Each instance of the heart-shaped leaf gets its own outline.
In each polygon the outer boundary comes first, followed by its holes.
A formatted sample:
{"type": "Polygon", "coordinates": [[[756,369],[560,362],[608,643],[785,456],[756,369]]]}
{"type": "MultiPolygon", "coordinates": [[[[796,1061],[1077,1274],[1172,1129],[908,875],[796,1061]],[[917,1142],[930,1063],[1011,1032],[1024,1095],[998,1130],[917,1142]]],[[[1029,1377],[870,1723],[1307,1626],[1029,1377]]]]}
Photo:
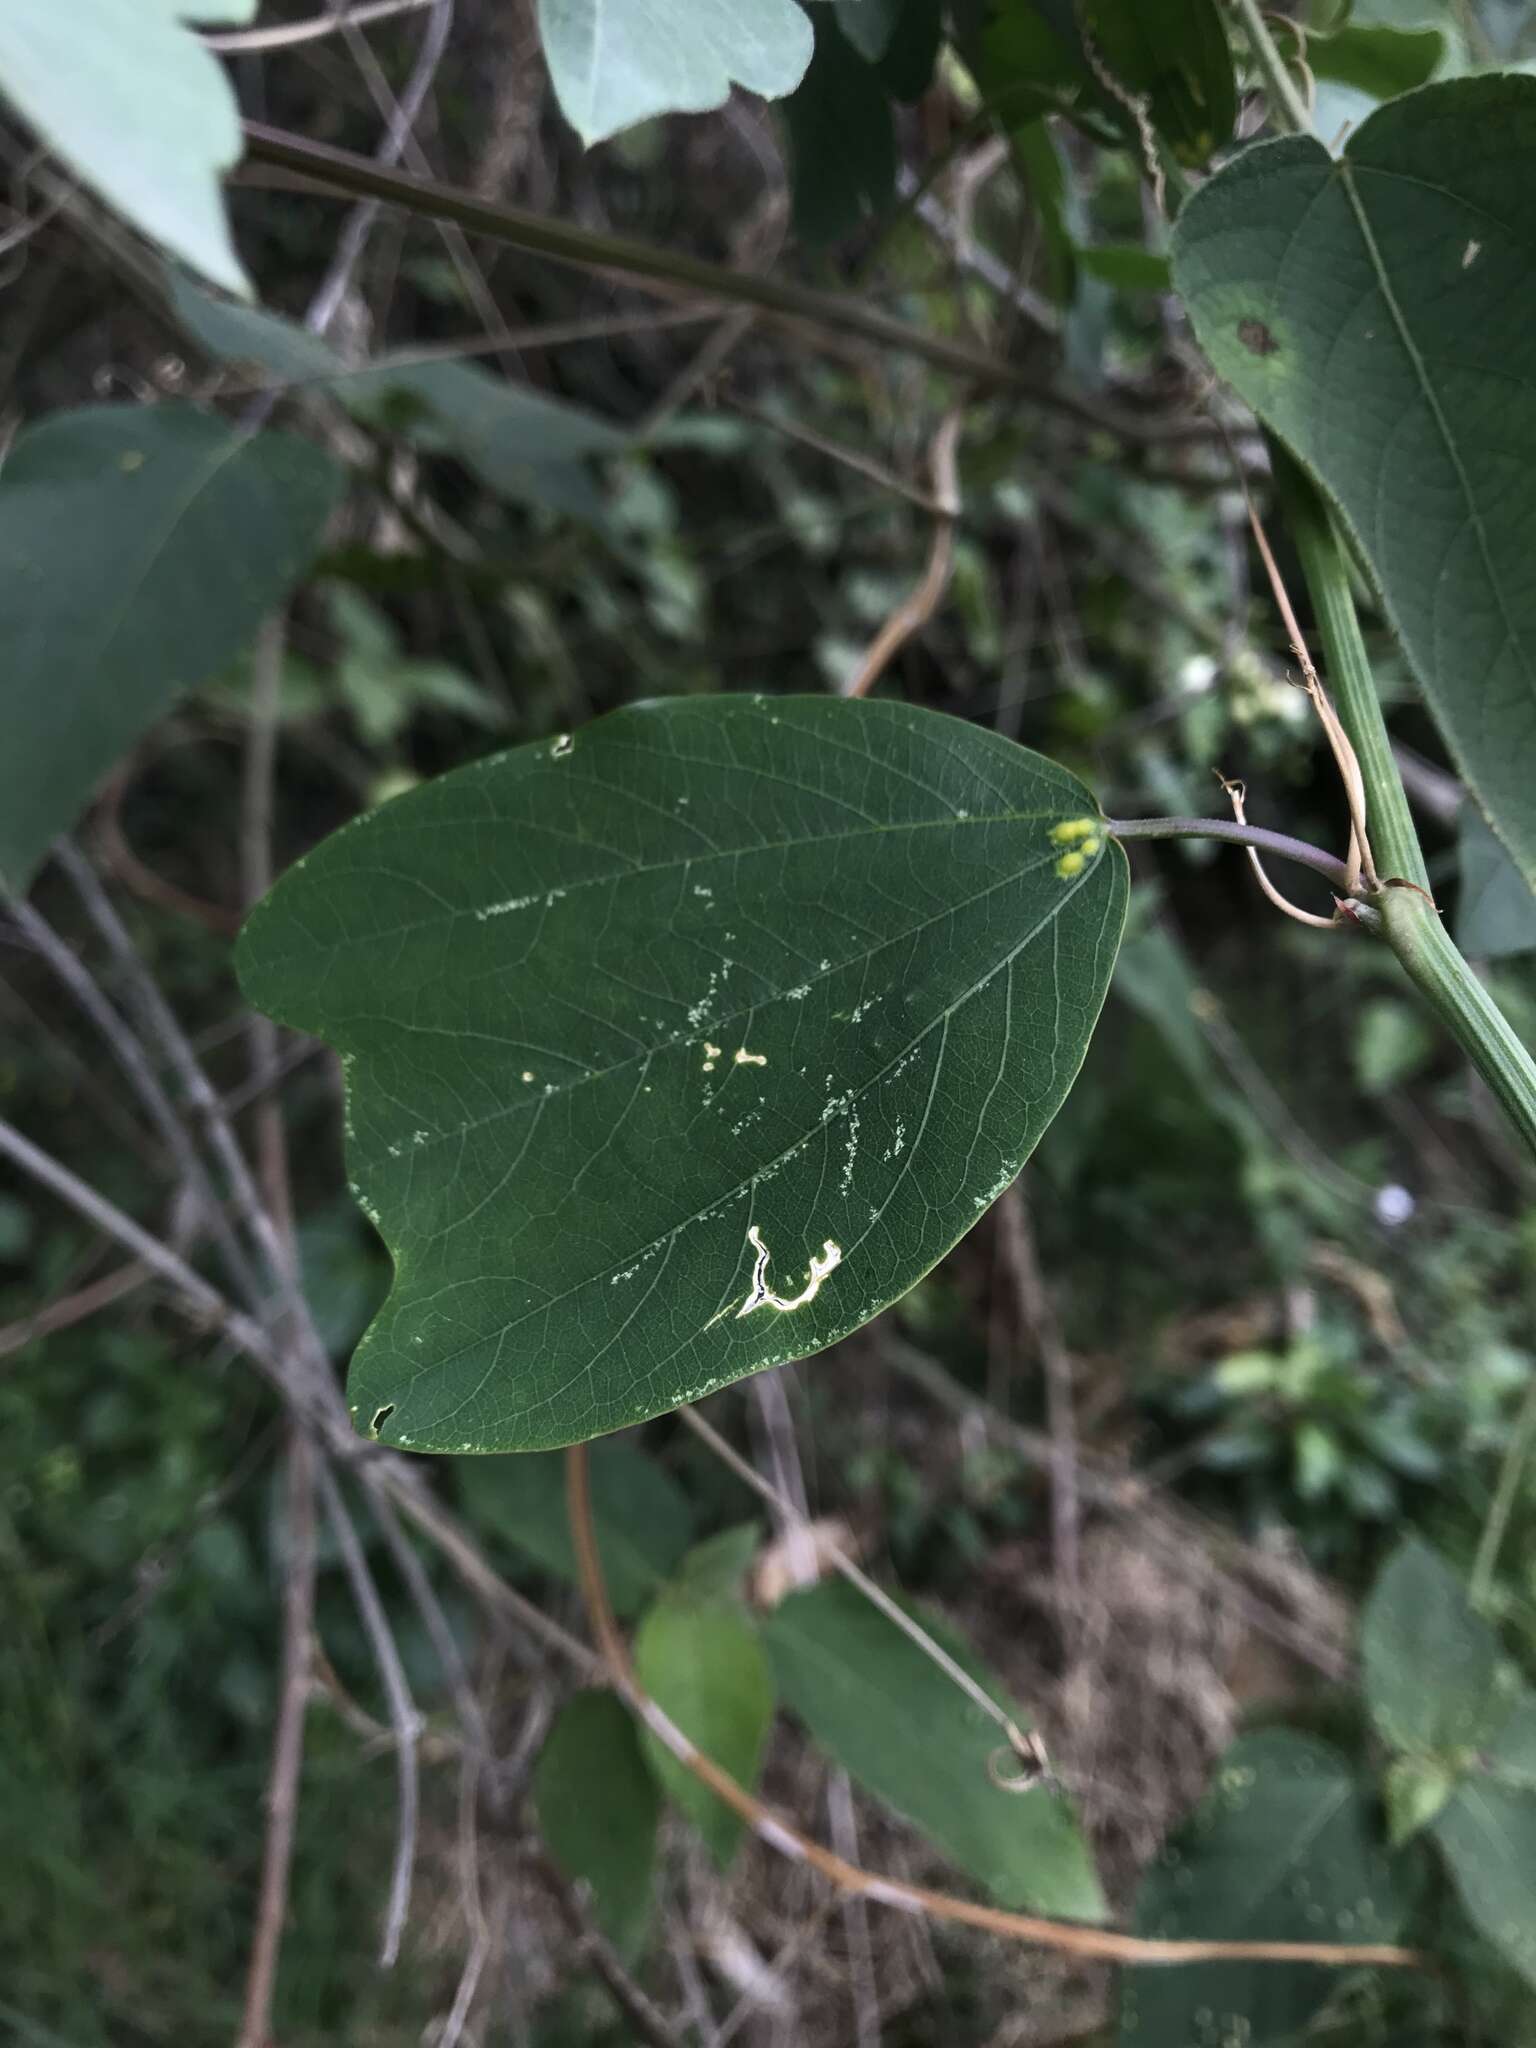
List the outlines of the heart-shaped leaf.
{"type": "Polygon", "coordinates": [[[338,833],[284,878],[246,925],[239,966],[255,1003],[338,1046],[347,1069],[353,1186],[395,1254],[395,1290],[354,1357],[348,1398],[362,1429],[415,1450],[545,1449],[613,1430],[834,1342],[910,1289],[1014,1177],[1073,1082],[1101,1005],[1124,917],[1127,869],[1074,776],[992,733],[897,704],[738,697],[631,707],[573,736],[517,749],[438,779],[338,833]]]}
{"type": "Polygon", "coordinates": [[[1245,150],[1183,208],[1174,239],[1174,278],[1214,365],[1320,478],[1358,537],[1415,671],[1482,808],[1529,881],[1536,883],[1536,808],[1529,799],[1536,758],[1536,582],[1529,573],[1536,507],[1527,483],[1536,461],[1536,216],[1521,197],[1536,179],[1536,78],[1486,75],[1430,86],[1380,108],[1354,134],[1337,162],[1312,138],[1291,138],[1245,150]]]}
{"type": "Polygon", "coordinates": [[[185,405],[113,405],[54,414],[19,437],[0,477],[0,672],[4,675],[9,732],[0,754],[0,886],[23,890],[52,838],[72,825],[98,779],[172,701],[236,654],[309,563],[338,492],[340,474],[320,449],[286,434],[248,432],[185,405]]]}

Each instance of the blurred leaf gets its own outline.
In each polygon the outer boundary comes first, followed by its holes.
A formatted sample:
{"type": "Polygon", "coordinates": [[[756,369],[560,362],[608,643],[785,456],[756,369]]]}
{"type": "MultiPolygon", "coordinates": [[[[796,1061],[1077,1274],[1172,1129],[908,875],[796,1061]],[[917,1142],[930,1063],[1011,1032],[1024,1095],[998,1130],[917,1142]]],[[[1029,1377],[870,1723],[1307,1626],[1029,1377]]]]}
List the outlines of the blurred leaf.
{"type": "Polygon", "coordinates": [[[762,1527],[756,1520],[732,1526],[694,1546],[680,1561],[672,1578],[682,1598],[695,1602],[737,1599],[762,1542],[762,1527]]]}
{"type": "Polygon", "coordinates": [[[893,124],[887,97],[874,71],[859,56],[827,9],[822,9],[812,62],[797,90],[784,103],[782,111],[790,142],[795,233],[813,244],[833,241],[890,205],[895,186],[896,158],[893,124]]]}
{"type": "Polygon", "coordinates": [[[1460,883],[1456,917],[1456,939],[1462,951],[1473,959],[1495,959],[1536,950],[1536,895],[1471,802],[1463,802],[1458,815],[1458,855],[1460,883]]]}
{"type": "Polygon", "coordinates": [[[1226,1080],[1213,1059],[1199,1020],[1199,1007],[1214,1000],[1199,982],[1187,952],[1165,925],[1155,924],[1126,939],[1116,960],[1113,991],[1159,1033],[1198,1097],[1229,1130],[1244,1149],[1260,1156],[1271,1150],[1263,1126],[1243,1094],[1226,1080]]]}
{"type": "Polygon", "coordinates": [[[624,1705],[609,1691],[581,1691],[563,1705],[551,1728],[534,1768],[532,1786],[538,1820],[553,1859],[569,1880],[589,1886],[594,1920],[626,1961],[633,1962],[642,1953],[650,1913],[660,1801],[656,1781],[642,1757],[635,1723],[624,1705]]]}
{"type": "Polygon", "coordinates": [[[348,373],[334,388],[349,407],[377,423],[418,437],[423,426],[438,429],[445,444],[494,491],[519,502],[547,506],[570,516],[596,520],[603,500],[579,464],[590,458],[619,453],[629,446],[629,436],[620,428],[592,414],[463,361],[396,362],[386,355],[367,367],[348,373]]]}
{"type": "MultiPolygon", "coordinates": [[[[670,1590],[645,1614],[634,1641],[634,1664],[641,1685],[700,1750],[749,1790],[754,1787],[774,1708],[772,1676],[758,1635],[742,1610],[726,1602],[694,1600],[670,1590]]],[[[720,1868],[729,1867],[744,1824],[647,1729],[641,1729],[644,1751],[666,1792],[696,1826],[720,1868]]]]}
{"type": "MultiPolygon", "coordinates": [[[[900,1812],[1005,1906],[1091,1921],[1104,1919],[1107,1909],[1086,1843],[1062,1795],[1045,1784],[1024,1793],[1001,1788],[989,1766],[1003,1739],[1000,1730],[911,1639],[846,1581],[831,1579],[786,1598],[761,1624],[781,1693],[821,1746],[864,1788],[900,1812]]],[[[948,1632],[924,1615],[921,1622],[1022,1728],[1031,1720],[948,1632]]],[[[1003,1773],[1017,1769],[1004,1746],[1003,1773]]]]}
{"type": "MultiPolygon", "coordinates": [[[[874,67],[883,87],[895,99],[909,104],[921,98],[933,81],[944,32],[943,0],[899,0],[894,30],[874,67]]],[[[844,5],[856,5],[858,0],[844,0],[844,5]]]]}
{"type": "Polygon", "coordinates": [[[1361,1646],[1365,1694],[1373,1721],[1385,1741],[1412,1754],[1450,1759],[1482,1743],[1508,1710],[1496,1687],[1498,1644],[1491,1627],[1472,1610],[1463,1584],[1435,1551],[1415,1536],[1398,1547],[1378,1578],[1362,1617],[1361,1646]]]}
{"type": "Polygon", "coordinates": [[[1077,264],[1087,273],[1120,290],[1133,291],[1165,292],[1171,289],[1171,272],[1168,256],[1133,244],[1100,244],[1087,246],[1079,245],[1076,250],[1077,264]]]}
{"type": "Polygon", "coordinates": [[[1424,1828],[1444,1806],[1454,1787],[1456,1774],[1442,1764],[1417,1757],[1399,1756],[1392,1761],[1384,1777],[1383,1786],[1389,1826],[1389,1838],[1393,1847],[1399,1847],[1424,1828]]]}
{"type": "Polygon", "coordinates": [[[334,1357],[346,1356],[378,1308],[388,1289],[388,1268],[377,1238],[353,1204],[343,1197],[320,1210],[306,1215],[298,1227],[297,1238],[304,1294],[328,1354],[334,1357]]]}
{"type": "Polygon", "coordinates": [[[833,10],[839,27],[849,43],[868,64],[875,64],[886,54],[901,18],[907,10],[907,0],[833,0],[833,10]]]}
{"type": "Polygon", "coordinates": [[[396,632],[386,615],[346,584],[332,583],[326,589],[329,610],[345,645],[336,672],[336,682],[362,737],[373,747],[392,742],[420,710],[428,708],[451,712],[489,728],[506,723],[505,709],[469,678],[446,663],[414,660],[400,654],[396,632]]]}
{"type": "Polygon", "coordinates": [[[306,569],[338,494],[341,476],[320,450],[287,434],[251,433],[180,404],[99,406],[53,414],[20,434],[0,476],[0,672],[4,673],[9,725],[0,760],[0,885],[23,891],[52,838],[71,827],[98,780],[176,698],[233,657],[306,569]]]}
{"type": "Polygon", "coordinates": [[[222,202],[221,175],[238,160],[242,148],[237,104],[223,67],[183,22],[245,22],[255,13],[255,0],[145,1],[129,9],[117,0],[6,0],[0,11],[0,92],[60,157],[126,220],[210,279],[239,294],[250,288],[233,247],[222,202]]]}
{"type": "MultiPolygon", "coordinates": [[[[1322,1743],[1287,1732],[1270,1731],[1242,1738],[1224,1758],[1211,1793],[1146,1876],[1137,1903],[1136,1932],[1161,1938],[1379,1943],[1395,1939],[1405,1911],[1393,1885],[1393,1868],[1371,1831],[1369,1804],[1342,1757],[1322,1743]]],[[[1324,1966],[1238,1961],[1125,1971],[1120,2037],[1123,2048],[1241,2038],[1245,2048],[1280,2048],[1296,2041],[1339,1986],[1340,1972],[1324,1966]]]]}
{"type": "Polygon", "coordinates": [[[986,104],[1009,130],[1050,111],[1060,111],[1066,101],[1080,92],[1095,93],[1071,9],[1071,0],[1063,7],[1038,5],[1032,0],[983,0],[981,23],[967,42],[968,59],[986,104]]]}
{"type": "Polygon", "coordinates": [[[1532,1986],[1536,1987],[1536,1746],[1536,1696],[1526,1692],[1431,1823],[1432,1833],[1446,1856],[1470,1919],[1532,1986]]]}
{"type": "Polygon", "coordinates": [[[1070,303],[1075,289],[1077,254],[1066,216],[1066,174],[1048,123],[1041,119],[1011,126],[1008,139],[1014,164],[1032,207],[1043,245],[1046,275],[1051,297],[1059,304],[1070,303]]]}
{"type": "Polygon", "coordinates": [[[1351,24],[1331,35],[1308,35],[1305,56],[1315,78],[1352,87],[1380,102],[1423,86],[1433,77],[1445,55],[1445,38],[1437,28],[1351,24]]]}
{"type": "MultiPolygon", "coordinates": [[[[662,1467],[629,1442],[603,1442],[592,1447],[589,1466],[594,1525],[611,1603],[620,1617],[632,1616],[666,1582],[689,1544],[693,1515],[686,1497],[662,1467]]],[[[560,1452],[495,1458],[459,1458],[454,1464],[465,1512],[482,1531],[493,1531],[512,1542],[554,1574],[574,1584],[578,1577],[567,1517],[565,1461],[560,1452]]]]}
{"type": "Polygon", "coordinates": [[[1319,476],[1357,535],[1409,657],[1478,802],[1528,880],[1536,884],[1536,807],[1529,801],[1536,724],[1536,583],[1529,575],[1528,479],[1536,460],[1536,280],[1525,213],[1511,199],[1536,179],[1536,78],[1491,75],[1432,85],[1378,110],[1353,135],[1337,164],[1313,138],[1291,138],[1247,149],[1191,197],[1175,228],[1175,277],[1202,343],[1219,371],[1319,476]]]}
{"type": "Polygon", "coordinates": [[[1396,1090],[1420,1071],[1435,1051],[1436,1037],[1419,1009],[1393,997],[1376,997],[1362,1004],[1356,1018],[1353,1042],[1353,1058],[1356,1077],[1364,1094],[1377,1097],[1396,1090]]]}
{"type": "Polygon", "coordinates": [[[1237,95],[1230,48],[1216,0],[1082,0],[1082,18],[1099,56],[1119,84],[1146,98],[1152,123],[1183,163],[1200,164],[1231,137],[1236,120],[1237,95]]]}
{"type": "Polygon", "coordinates": [[[174,265],[166,268],[163,285],[175,320],[210,355],[221,361],[243,363],[262,368],[284,382],[302,382],[340,375],[346,367],[328,344],[299,324],[260,307],[235,303],[206,290],[174,265]]]}
{"type": "Polygon", "coordinates": [[[1125,911],[1124,854],[1095,830],[1093,800],[1073,776],[990,732],[894,703],[734,697],[633,706],[563,740],[516,749],[416,789],[314,849],[253,914],[240,943],[240,969],[252,1001],[329,1036],[349,1062],[352,1172],[396,1259],[395,1291],[354,1358],[348,1395],[361,1428],[416,1450],[544,1448],[610,1431],[836,1341],[908,1290],[1014,1176],[1069,1089],[1097,1018],[1125,911]]]}
{"type": "Polygon", "coordinates": [[[623,453],[633,444],[624,429],[583,409],[502,378],[474,363],[460,360],[416,361],[406,352],[350,368],[328,345],[295,323],[261,309],[231,305],[172,271],[166,288],[177,320],[212,356],[265,368],[277,380],[327,389],[368,423],[455,455],[493,491],[511,499],[595,521],[602,513],[602,499],[582,465],[588,460],[623,453]]]}
{"type": "Polygon", "coordinates": [[[1295,1479],[1298,1494],[1305,1501],[1317,1501],[1331,1491],[1339,1476],[1344,1460],[1341,1446],[1331,1431],[1314,1421],[1304,1421],[1297,1425],[1294,1440],[1295,1479]]]}
{"type": "Polygon", "coordinates": [[[734,83],[770,99],[793,92],[812,55],[812,24],[794,0],[753,0],[749,8],[734,0],[539,0],[539,22],[548,69],[562,110],[588,146],[647,118],[671,112],[704,112],[723,105],[734,83]]]}

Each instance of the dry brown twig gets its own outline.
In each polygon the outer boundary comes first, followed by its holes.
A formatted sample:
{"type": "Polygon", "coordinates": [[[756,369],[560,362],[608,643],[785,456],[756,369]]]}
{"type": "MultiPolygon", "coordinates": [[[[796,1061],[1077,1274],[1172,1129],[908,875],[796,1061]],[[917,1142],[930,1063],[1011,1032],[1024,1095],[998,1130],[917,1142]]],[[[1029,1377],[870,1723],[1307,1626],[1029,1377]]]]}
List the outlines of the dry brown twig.
{"type": "Polygon", "coordinates": [[[937,429],[930,448],[934,524],[925,571],[918,585],[887,619],[841,690],[849,698],[865,696],[901,648],[933,618],[948,588],[953,566],[955,528],[961,511],[956,457],[964,418],[964,405],[956,405],[946,412],[937,429]]]}
{"type": "Polygon", "coordinates": [[[287,1468],[282,1656],[278,1707],[266,1800],[267,1820],[260,1885],[237,2048],[267,2048],[288,1893],[304,1746],[304,1727],[311,1686],[311,1651],[316,1573],[315,1506],[315,1460],[320,1454],[301,1425],[290,1425],[287,1468]]]}

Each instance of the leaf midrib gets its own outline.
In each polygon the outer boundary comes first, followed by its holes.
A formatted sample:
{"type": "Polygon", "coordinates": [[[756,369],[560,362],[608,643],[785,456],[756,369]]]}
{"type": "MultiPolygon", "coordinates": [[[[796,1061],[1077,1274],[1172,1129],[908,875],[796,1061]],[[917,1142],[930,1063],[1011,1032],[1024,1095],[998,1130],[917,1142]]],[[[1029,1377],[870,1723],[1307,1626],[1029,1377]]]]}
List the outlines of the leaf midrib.
{"type": "MultiPolygon", "coordinates": [[[[982,825],[1042,823],[1062,816],[1059,808],[1037,812],[1015,811],[875,824],[843,832],[820,834],[694,853],[665,861],[611,870],[568,883],[555,882],[526,891],[534,899],[526,907],[533,911],[550,895],[563,902],[587,889],[638,880],[718,860],[738,861],[768,854],[842,845],[862,838],[940,828],[966,829],[982,825]]],[[[497,908],[490,902],[452,907],[422,917],[331,941],[313,940],[302,948],[268,954],[263,964],[264,974],[308,959],[317,951],[330,955],[374,947],[380,943],[469,917],[491,923],[497,908]]],[[[518,829],[553,833],[554,828],[537,821],[519,820],[518,829]]],[[[345,1028],[345,1019],[326,1019],[309,1028],[345,1028]]],[[[463,820],[440,820],[443,829],[458,829],[463,820]]],[[[367,870],[356,870],[345,877],[352,882],[366,875],[367,870]]],[[[353,824],[367,823],[368,813],[353,824]]],[[[615,849],[597,848],[614,854],[615,849]]]]}

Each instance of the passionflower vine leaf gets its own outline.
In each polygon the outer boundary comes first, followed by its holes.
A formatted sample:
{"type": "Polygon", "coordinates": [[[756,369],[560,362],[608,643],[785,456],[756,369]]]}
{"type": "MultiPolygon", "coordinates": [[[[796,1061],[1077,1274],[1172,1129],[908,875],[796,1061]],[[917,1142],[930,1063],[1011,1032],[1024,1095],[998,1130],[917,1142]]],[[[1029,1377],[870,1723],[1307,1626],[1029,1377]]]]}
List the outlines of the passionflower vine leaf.
{"type": "Polygon", "coordinates": [[[908,1291],[1015,1176],[1073,1082],[1103,1000],[1127,904],[1127,866],[1081,782],[1012,742],[942,715],[892,704],[738,696],[643,705],[444,776],[346,827],[296,866],[254,912],[240,943],[240,973],[253,1002],[338,1047],[347,1073],[352,1184],[394,1254],[394,1290],[355,1354],[347,1397],[360,1429],[413,1450],[482,1452],[550,1448],[615,1430],[837,1341],[908,1291]]]}

